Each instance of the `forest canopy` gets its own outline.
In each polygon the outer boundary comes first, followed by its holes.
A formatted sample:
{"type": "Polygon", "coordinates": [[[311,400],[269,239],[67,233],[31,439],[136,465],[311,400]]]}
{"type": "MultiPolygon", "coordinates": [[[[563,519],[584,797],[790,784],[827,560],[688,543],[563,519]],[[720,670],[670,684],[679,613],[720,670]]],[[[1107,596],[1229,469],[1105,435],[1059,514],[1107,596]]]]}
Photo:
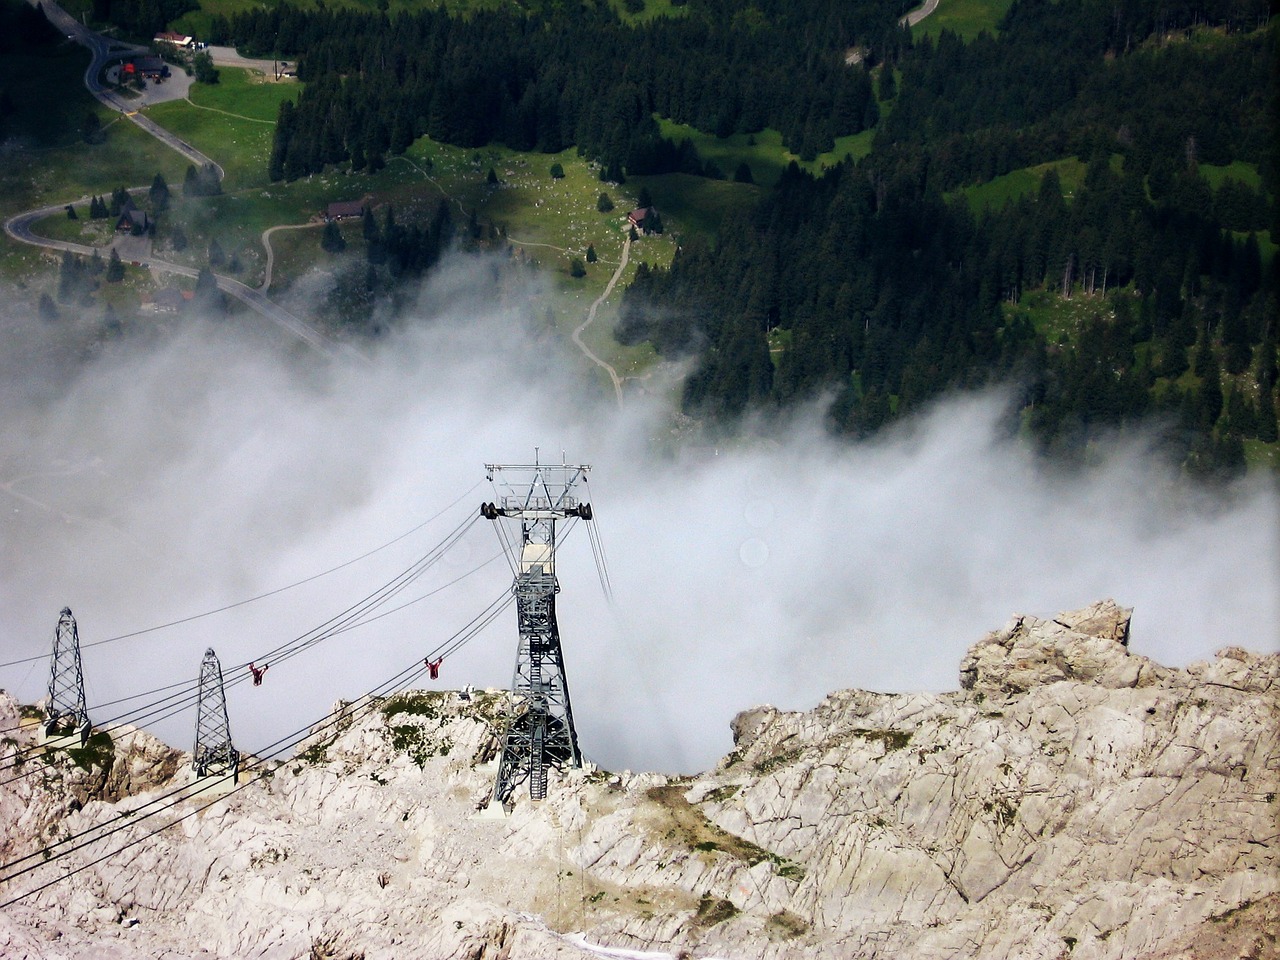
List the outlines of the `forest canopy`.
{"type": "Polygon", "coordinates": [[[680,16],[629,24],[601,1],[550,13],[546,5],[452,16],[440,8],[395,16],[345,9],[262,8],[215,20],[213,40],[237,43],[243,53],[296,56],[306,88],[296,103],[282,103],[269,166],[272,179],[292,180],[338,164],[375,169],[421,136],[468,148],[490,143],[554,154],[571,146],[600,166],[602,179],[670,172],[718,176],[689,143],[664,139],[657,122],[663,118],[718,136],[773,129],[802,161],[830,150],[838,137],[873,130],[870,154],[812,175],[793,165],[756,205],[727,216],[714,243],[688,237],[668,269],[642,266],[625,296],[617,336],[625,343],[651,341],[665,357],[694,356],[682,399],[685,412],[727,427],[743,414],[825,396],[832,429],[863,436],[947,390],[1001,382],[1015,383],[1023,400],[1021,425],[1048,450],[1076,457],[1104,432],[1157,418],[1175,458],[1204,476],[1232,475],[1243,467],[1245,442],[1276,443],[1277,33],[1261,0],[1015,1],[997,28],[966,43],[950,32],[916,42],[893,2],[688,0],[680,16]],[[971,208],[965,191],[1030,167],[1044,171],[1037,189],[995,207],[971,208]],[[1065,185],[1057,170],[1064,161],[1077,162],[1083,177],[1065,185]],[[1253,172],[1242,177],[1206,173],[1222,167],[1253,172]]]}

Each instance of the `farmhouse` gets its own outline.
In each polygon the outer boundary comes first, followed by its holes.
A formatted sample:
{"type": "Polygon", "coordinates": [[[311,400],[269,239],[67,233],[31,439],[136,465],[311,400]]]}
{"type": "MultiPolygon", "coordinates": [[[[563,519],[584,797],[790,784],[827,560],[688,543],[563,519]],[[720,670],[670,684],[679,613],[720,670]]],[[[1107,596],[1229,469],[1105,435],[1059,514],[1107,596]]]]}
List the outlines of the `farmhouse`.
{"type": "Polygon", "coordinates": [[[362,217],[364,213],[364,201],[340,201],[328,204],[324,216],[326,222],[362,217]]]}

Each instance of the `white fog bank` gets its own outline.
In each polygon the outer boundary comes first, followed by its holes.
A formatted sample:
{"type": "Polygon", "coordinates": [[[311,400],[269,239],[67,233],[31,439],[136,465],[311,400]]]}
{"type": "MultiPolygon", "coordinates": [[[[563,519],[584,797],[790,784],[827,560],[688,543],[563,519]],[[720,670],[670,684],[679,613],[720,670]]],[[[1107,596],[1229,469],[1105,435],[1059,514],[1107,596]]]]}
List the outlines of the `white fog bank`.
{"type": "MultiPolygon", "coordinates": [[[[39,367],[6,366],[0,453],[0,662],[47,655],[59,609],[72,607],[84,645],[251,597],[349,561],[445,512],[405,540],[328,577],[221,615],[83,651],[90,706],[196,676],[204,648],[214,646],[225,665],[242,663],[314,627],[390,579],[492,496],[483,464],[561,458],[593,464],[588,494],[609,562],[616,603],[606,605],[583,530],[570,531],[560,559],[559,620],[580,740],[586,754],[610,768],[688,771],[706,767],[731,746],[727,723],[735,712],[759,703],[806,709],[832,689],[856,687],[888,691],[954,689],[965,648],[1017,612],[1047,615],[1109,597],[1135,609],[1131,649],[1167,665],[1182,666],[1227,645],[1280,651],[1280,513],[1273,485],[1246,484],[1216,506],[1187,493],[1140,449],[1115,449],[1084,473],[1058,474],[1002,434],[1000,396],[954,398],[876,442],[853,445],[828,438],[812,410],[753,441],[671,455],[668,422],[660,403],[634,393],[621,411],[566,342],[526,336],[523,315],[538,291],[480,292],[489,275],[458,261],[427,287],[417,310],[363,362],[326,362],[238,334],[238,325],[191,322],[180,335],[119,343],[52,388],[39,367]]],[[[482,520],[402,601],[470,575],[440,593],[274,667],[259,688],[238,686],[228,696],[236,744],[248,752],[322,716],[336,698],[354,696],[424,656],[510,586],[491,526],[482,520]]],[[[438,686],[509,684],[517,636],[513,609],[444,663],[438,686]]],[[[42,660],[0,668],[0,684],[30,702],[42,697],[48,667],[42,660]]],[[[191,712],[156,730],[176,745],[189,747],[191,712]]],[[[41,337],[33,317],[23,336],[41,337]]]]}

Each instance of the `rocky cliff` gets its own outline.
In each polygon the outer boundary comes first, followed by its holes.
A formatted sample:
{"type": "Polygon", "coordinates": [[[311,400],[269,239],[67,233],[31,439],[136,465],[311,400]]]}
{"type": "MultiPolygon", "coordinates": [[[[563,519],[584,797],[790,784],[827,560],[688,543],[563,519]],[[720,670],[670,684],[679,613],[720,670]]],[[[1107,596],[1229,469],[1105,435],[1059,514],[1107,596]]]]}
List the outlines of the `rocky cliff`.
{"type": "MultiPolygon", "coordinates": [[[[1279,657],[1230,648],[1185,670],[1164,668],[1128,650],[1128,611],[1106,602],[1050,620],[1021,616],[977,643],[963,661],[957,693],[899,695],[840,690],[804,714],[757,707],[734,719],[735,749],[713,770],[694,778],[574,770],[555,780],[545,802],[518,801],[508,816],[476,816],[492,781],[493,732],[507,703],[505,694],[406,693],[382,702],[342,705],[342,722],[318,732],[295,758],[215,804],[194,797],[136,825],[128,816],[184,777],[184,758],[136,732],[99,759],[50,757],[37,774],[0,786],[4,861],[107,820],[123,831],[0,887],[2,901],[132,838],[139,843],[0,912],[0,956],[14,957],[486,958],[522,958],[656,955],[736,958],[1263,958],[1280,956],[1279,657]]],[[[5,755],[23,747],[16,703],[0,696],[5,755]]]]}

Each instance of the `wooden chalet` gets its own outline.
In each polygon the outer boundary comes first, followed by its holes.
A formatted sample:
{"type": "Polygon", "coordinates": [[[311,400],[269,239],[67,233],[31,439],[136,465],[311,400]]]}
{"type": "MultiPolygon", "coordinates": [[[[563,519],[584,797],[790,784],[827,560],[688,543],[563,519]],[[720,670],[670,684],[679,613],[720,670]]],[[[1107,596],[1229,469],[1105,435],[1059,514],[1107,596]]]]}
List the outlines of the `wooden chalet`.
{"type": "Polygon", "coordinates": [[[628,224],[642,234],[647,234],[643,224],[651,212],[656,213],[655,207],[642,207],[632,210],[627,216],[628,224]]]}
{"type": "Polygon", "coordinates": [[[133,233],[136,227],[141,231],[145,231],[150,225],[150,221],[145,211],[138,209],[131,198],[122,204],[120,214],[115,227],[116,231],[122,233],[133,233]]]}

